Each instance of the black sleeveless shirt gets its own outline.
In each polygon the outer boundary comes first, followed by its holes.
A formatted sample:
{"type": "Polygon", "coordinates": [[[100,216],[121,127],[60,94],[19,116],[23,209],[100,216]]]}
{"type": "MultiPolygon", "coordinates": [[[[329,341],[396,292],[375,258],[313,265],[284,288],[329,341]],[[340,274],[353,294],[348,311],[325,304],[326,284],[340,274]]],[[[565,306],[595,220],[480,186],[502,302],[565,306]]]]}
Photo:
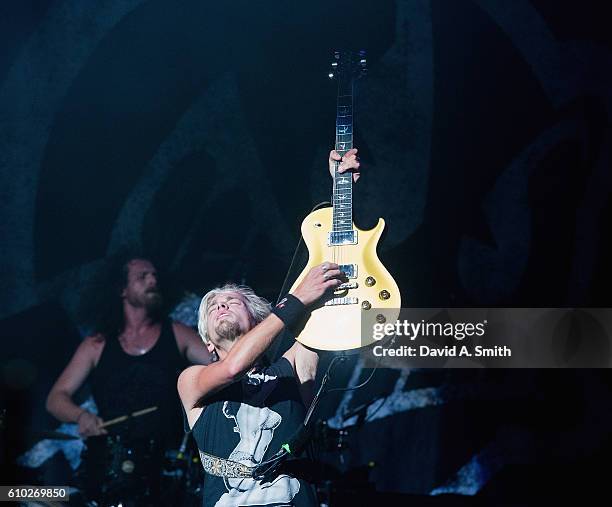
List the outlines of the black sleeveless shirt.
{"type": "MultiPolygon", "coordinates": [[[[246,375],[240,380],[208,398],[207,403],[192,429],[192,433],[199,449],[209,454],[252,466],[274,455],[304,421],[305,411],[298,389],[292,366],[287,359],[282,358],[269,366],[260,368],[246,375]]],[[[203,506],[232,507],[243,505],[256,506],[313,506],[317,505],[312,487],[304,481],[283,474],[265,485],[253,479],[223,478],[205,474],[203,506]]]]}
{"type": "Polygon", "coordinates": [[[182,425],[181,406],[176,387],[178,375],[188,365],[179,352],[170,320],[165,320],[162,324],[160,335],[154,346],[145,354],[138,356],[129,355],[122,348],[117,337],[107,339],[100,359],[93,371],[91,380],[92,392],[99,414],[105,421],[153,406],[159,407],[156,411],[108,427],[109,434],[120,434],[122,439],[130,441],[155,439],[157,443],[167,446],[177,446],[182,436],[182,425]]]}

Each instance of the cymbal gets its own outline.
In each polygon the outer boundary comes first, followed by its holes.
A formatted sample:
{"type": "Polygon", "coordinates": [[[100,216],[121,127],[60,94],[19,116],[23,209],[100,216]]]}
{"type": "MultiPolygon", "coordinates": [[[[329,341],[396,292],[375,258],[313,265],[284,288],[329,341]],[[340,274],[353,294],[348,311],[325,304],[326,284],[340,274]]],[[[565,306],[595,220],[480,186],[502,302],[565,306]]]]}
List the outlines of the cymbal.
{"type": "Polygon", "coordinates": [[[81,438],[70,434],[63,433],[58,431],[41,431],[35,433],[34,436],[39,440],[47,439],[60,440],[77,440],[81,438]]]}

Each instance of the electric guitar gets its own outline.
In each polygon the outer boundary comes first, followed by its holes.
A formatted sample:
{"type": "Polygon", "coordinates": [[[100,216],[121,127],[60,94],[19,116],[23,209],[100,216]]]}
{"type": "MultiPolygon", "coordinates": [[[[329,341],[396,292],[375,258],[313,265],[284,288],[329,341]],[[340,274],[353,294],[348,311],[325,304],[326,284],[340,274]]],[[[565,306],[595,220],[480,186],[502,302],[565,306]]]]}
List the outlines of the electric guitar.
{"type": "MultiPolygon", "coordinates": [[[[291,290],[297,287],[311,268],[326,261],[340,264],[340,270],[347,276],[347,281],[339,286],[312,311],[310,317],[295,339],[312,349],[335,351],[350,350],[369,345],[375,341],[372,336],[373,325],[395,322],[401,306],[401,298],[398,286],[377,256],[376,249],[385,225],[384,219],[379,218],[377,225],[371,230],[361,230],[354,225],[352,215],[352,193],[353,175],[349,172],[341,174],[337,171],[340,163],[336,161],[333,178],[333,191],[332,206],[314,211],[302,221],[301,231],[309,253],[309,259],[305,268],[296,280],[291,290]]],[[[357,54],[336,52],[329,77],[337,79],[338,85],[336,116],[335,149],[342,156],[353,147],[353,92],[355,79],[365,73],[366,60],[364,51],[357,54]]]]}

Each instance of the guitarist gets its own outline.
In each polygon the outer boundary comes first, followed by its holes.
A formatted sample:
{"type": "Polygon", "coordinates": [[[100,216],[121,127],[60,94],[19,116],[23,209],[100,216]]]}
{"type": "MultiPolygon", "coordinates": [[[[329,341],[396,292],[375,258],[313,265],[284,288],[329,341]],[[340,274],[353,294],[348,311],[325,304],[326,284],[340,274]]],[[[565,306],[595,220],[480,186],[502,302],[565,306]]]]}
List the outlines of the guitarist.
{"type": "MultiPolygon", "coordinates": [[[[285,327],[290,327],[304,316],[308,306],[316,302],[326,291],[342,283],[344,277],[336,263],[324,262],[311,270],[299,286],[270,311],[269,304],[248,288],[231,284],[209,291],[200,302],[198,331],[209,350],[217,355],[219,360],[209,365],[192,366],[183,371],[178,380],[178,390],[207,475],[204,490],[204,506],[267,505],[317,506],[312,486],[283,473],[265,483],[252,477],[253,467],[270,458],[289,438],[305,419],[305,407],[310,403],[318,362],[318,354],[297,342],[277,361],[268,367],[259,360],[285,327]]],[[[352,171],[355,182],[359,176],[358,150],[352,149],[342,157],[335,151],[330,152],[329,164],[332,172],[336,161],[341,161],[340,172],[352,171]]]]}

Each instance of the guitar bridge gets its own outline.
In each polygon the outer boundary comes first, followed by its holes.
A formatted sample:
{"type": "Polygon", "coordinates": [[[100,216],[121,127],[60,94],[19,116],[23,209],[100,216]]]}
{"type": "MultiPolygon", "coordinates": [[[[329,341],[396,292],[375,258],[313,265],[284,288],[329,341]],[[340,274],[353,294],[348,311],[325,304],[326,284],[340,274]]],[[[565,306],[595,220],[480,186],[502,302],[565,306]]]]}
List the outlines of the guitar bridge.
{"type": "Polygon", "coordinates": [[[340,285],[336,288],[336,291],[348,289],[356,289],[358,286],[357,282],[347,282],[340,285]]]}
{"type": "Polygon", "coordinates": [[[324,303],[325,306],[350,305],[353,304],[358,304],[358,298],[356,297],[340,297],[338,298],[334,298],[324,303]]]}

